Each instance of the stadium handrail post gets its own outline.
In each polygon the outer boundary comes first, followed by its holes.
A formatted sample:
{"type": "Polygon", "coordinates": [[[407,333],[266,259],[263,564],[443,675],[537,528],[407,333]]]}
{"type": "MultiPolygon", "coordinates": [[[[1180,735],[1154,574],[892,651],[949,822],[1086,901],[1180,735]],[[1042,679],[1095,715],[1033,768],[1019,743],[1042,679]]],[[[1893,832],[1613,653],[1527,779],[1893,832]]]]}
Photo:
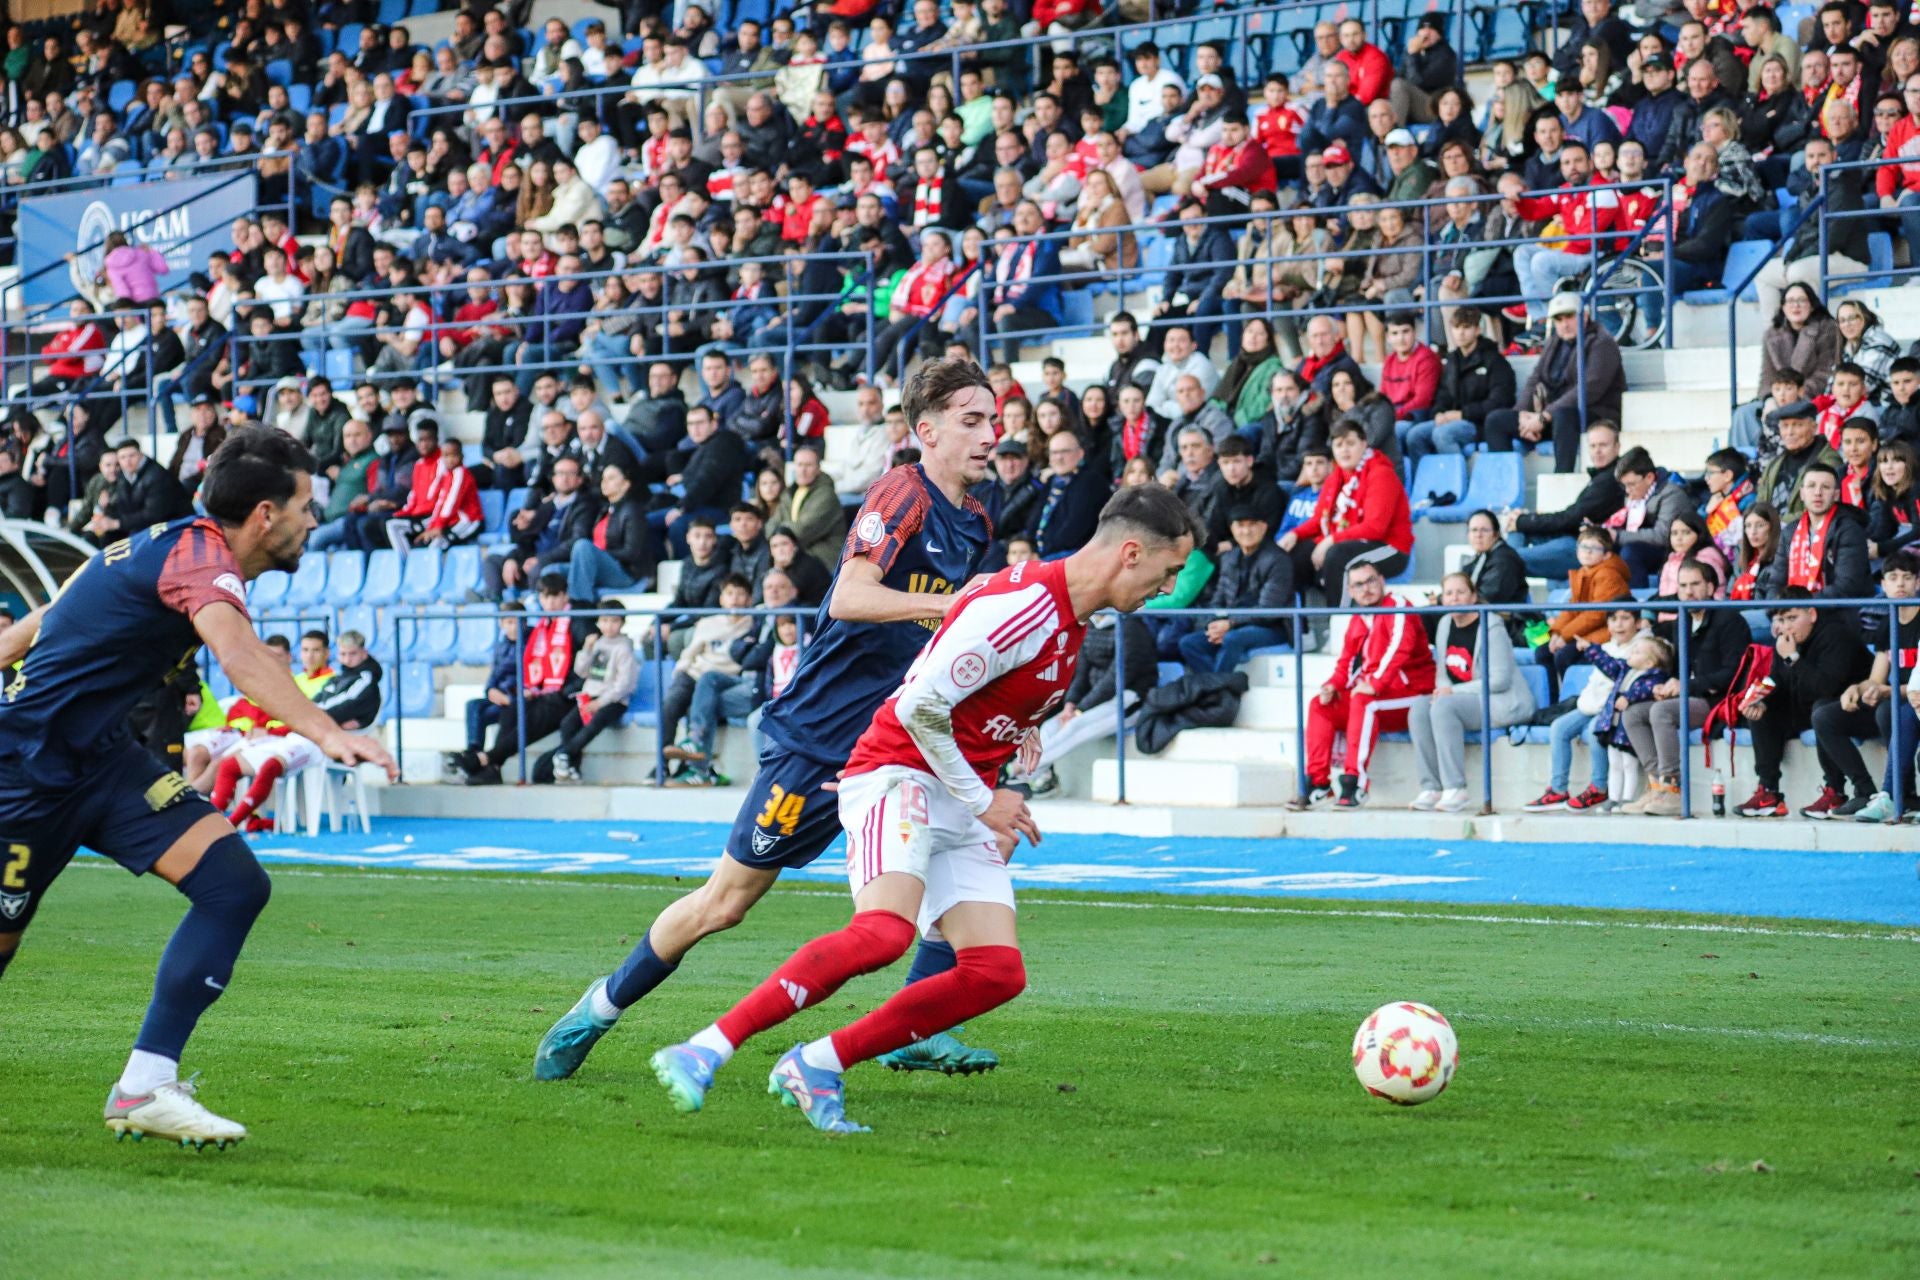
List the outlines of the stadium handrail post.
{"type": "Polygon", "coordinates": [[[1680,762],[1679,786],[1680,790],[1680,819],[1691,819],[1691,798],[1690,701],[1691,649],[1687,602],[1678,600],[1676,615],[1678,701],[1680,762]]]}
{"type": "Polygon", "coordinates": [[[1310,793],[1311,785],[1306,762],[1305,742],[1306,718],[1304,666],[1305,640],[1302,629],[1307,625],[1307,619],[1295,616],[1292,621],[1291,628],[1295,674],[1295,709],[1296,713],[1295,742],[1297,784],[1297,796],[1304,803],[1310,793]]]}
{"type": "MultiPolygon", "coordinates": [[[[394,622],[394,652],[396,669],[394,678],[395,746],[394,758],[397,764],[404,758],[404,734],[405,702],[403,689],[405,664],[403,657],[404,652],[400,643],[401,638],[399,616],[396,611],[394,622]]],[[[404,781],[403,769],[399,780],[404,781]]]]}
{"type": "Polygon", "coordinates": [[[1491,816],[1494,812],[1492,796],[1493,786],[1492,760],[1496,731],[1492,722],[1491,699],[1491,663],[1488,631],[1497,621],[1492,614],[1481,611],[1476,628],[1476,641],[1479,651],[1474,672],[1478,676],[1480,711],[1482,726],[1482,754],[1483,798],[1480,812],[1482,816],[1491,816]]]}
{"type": "Polygon", "coordinates": [[[1890,699],[1888,725],[1888,768],[1893,811],[1897,815],[1904,811],[1905,791],[1908,770],[1900,739],[1900,701],[1905,695],[1901,687],[1901,662],[1902,650],[1899,640],[1898,603],[1890,599],[1887,604],[1888,620],[1888,650],[1890,657],[1890,699]]]}
{"type": "Polygon", "coordinates": [[[664,788],[666,781],[665,741],[667,726],[662,718],[665,699],[664,644],[656,646],[656,657],[653,663],[653,679],[655,687],[656,724],[655,737],[655,786],[664,788]]]}
{"type": "MultiPolygon", "coordinates": [[[[525,677],[524,661],[526,626],[515,626],[515,712],[517,729],[516,744],[519,761],[520,783],[525,786],[527,780],[526,762],[525,677]]],[[[488,761],[493,767],[498,768],[498,762],[488,761]]]]}
{"type": "Polygon", "coordinates": [[[1125,778],[1125,748],[1128,712],[1125,701],[1127,691],[1125,687],[1125,630],[1124,619],[1116,619],[1114,627],[1115,642],[1113,665],[1113,677],[1115,682],[1114,701],[1116,712],[1116,734],[1115,739],[1117,790],[1116,804],[1127,805],[1125,778]]]}

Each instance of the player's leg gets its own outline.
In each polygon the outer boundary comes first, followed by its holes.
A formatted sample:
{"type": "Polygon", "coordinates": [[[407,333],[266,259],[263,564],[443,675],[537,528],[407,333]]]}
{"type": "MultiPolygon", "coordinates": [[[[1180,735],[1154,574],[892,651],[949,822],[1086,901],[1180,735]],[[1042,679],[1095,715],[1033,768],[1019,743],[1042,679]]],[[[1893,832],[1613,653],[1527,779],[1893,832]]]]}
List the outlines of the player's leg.
{"type": "Polygon", "coordinates": [[[225,812],[232,803],[241,780],[252,775],[255,768],[251,742],[243,739],[232,751],[217,762],[212,789],[209,798],[214,808],[225,812]]]}
{"type": "Polygon", "coordinates": [[[652,1061],[677,1110],[698,1111],[714,1074],[748,1038],[831,996],[848,980],[894,963],[912,946],[933,842],[928,816],[930,776],[910,771],[887,769],[848,780],[841,785],[839,814],[848,835],[848,874],[855,897],[855,912],[846,927],[809,941],[727,1013],[686,1042],[660,1050],[652,1061]]]}
{"type": "Polygon", "coordinates": [[[277,783],[291,769],[291,758],[305,742],[304,738],[296,743],[290,735],[286,737],[268,738],[249,745],[240,755],[247,761],[247,770],[252,780],[243,796],[228,812],[228,820],[238,830],[249,830],[249,821],[269,800],[277,783]]]}
{"type": "MultiPolygon", "coordinates": [[[[932,1071],[947,1075],[968,1075],[995,1070],[999,1064],[999,1057],[993,1050],[970,1046],[961,1039],[965,1027],[957,1023],[946,1030],[920,1038],[882,1056],[881,1062],[891,1070],[908,1071],[932,1071]]],[[[903,985],[910,985],[951,972],[958,963],[955,945],[937,930],[922,935],[903,985]]]]}
{"type": "Polygon", "coordinates": [[[773,885],[784,868],[808,865],[840,835],[836,796],[822,787],[834,781],[835,769],[779,753],[765,755],[731,832],[725,850],[705,884],[669,904],[652,923],[628,957],[610,975],[595,980],[574,1006],[549,1029],[536,1051],[535,1074],[538,1079],[564,1079],[576,1072],[593,1046],[626,1011],[672,975],[687,952],[703,938],[736,926],[773,885]]]}
{"type": "MultiPolygon", "coordinates": [[[[105,1113],[108,1126],[119,1133],[152,1134],[196,1145],[237,1141],[247,1135],[243,1126],[213,1113],[196,1100],[193,1084],[178,1081],[178,1065],[186,1043],[202,1016],[226,989],[247,936],[270,896],[270,881],[247,845],[222,816],[184,797],[170,803],[150,789],[145,796],[157,820],[171,808],[201,810],[201,815],[146,868],[175,886],[191,905],[160,958],[149,1008],[125,1068],[110,1094],[105,1113]]],[[[138,869],[138,844],[130,850],[109,830],[102,846],[130,869],[138,869]]]]}

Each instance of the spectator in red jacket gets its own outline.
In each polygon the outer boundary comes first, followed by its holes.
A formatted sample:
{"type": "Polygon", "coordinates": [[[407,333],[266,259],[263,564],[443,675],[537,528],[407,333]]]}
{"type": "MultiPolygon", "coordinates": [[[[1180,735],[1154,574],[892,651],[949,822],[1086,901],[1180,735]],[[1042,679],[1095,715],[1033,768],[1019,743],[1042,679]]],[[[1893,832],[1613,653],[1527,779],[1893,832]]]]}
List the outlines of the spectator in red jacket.
{"type": "Polygon", "coordinates": [[[1246,114],[1230,111],[1223,117],[1221,141],[1208,150],[1201,173],[1191,184],[1190,196],[1205,202],[1205,214],[1211,218],[1247,213],[1254,192],[1277,190],[1277,179],[1273,162],[1266,150],[1253,138],[1246,114]]]}
{"type": "Polygon", "coordinates": [[[1332,473],[1321,486],[1314,514],[1280,539],[1279,546],[1294,557],[1295,582],[1305,584],[1318,579],[1329,603],[1339,600],[1351,564],[1362,560],[1376,564],[1388,577],[1405,570],[1413,541],[1409,499],[1396,467],[1386,455],[1368,446],[1363,426],[1351,419],[1343,419],[1332,428],[1330,442],[1335,464],[1332,473]]]}
{"type": "Polygon", "coordinates": [[[431,546],[443,548],[475,539],[484,521],[477,483],[471,471],[464,464],[464,448],[459,440],[450,436],[441,442],[436,463],[423,492],[421,468],[430,464],[426,458],[416,467],[413,487],[407,502],[385,523],[390,543],[404,557],[412,546],[431,546]]]}
{"type": "MultiPolygon", "coordinates": [[[[1394,79],[1392,63],[1382,50],[1368,42],[1365,27],[1358,19],[1348,18],[1340,24],[1338,35],[1341,48],[1334,58],[1347,66],[1351,76],[1351,94],[1364,106],[1388,94],[1394,79]]],[[[1403,104],[1396,104],[1395,118],[1404,121],[1407,117],[1403,104]]]]}
{"type": "Polygon", "coordinates": [[[1613,190],[1589,190],[1595,181],[1588,149],[1576,140],[1566,139],[1560,152],[1560,168],[1563,186],[1543,195],[1523,197],[1515,203],[1522,219],[1551,220],[1558,223],[1558,233],[1548,231],[1539,243],[1519,245],[1513,252],[1515,269],[1526,297],[1529,323],[1539,324],[1545,317],[1545,304],[1562,279],[1580,275],[1592,266],[1596,248],[1605,253],[1619,246],[1612,238],[1596,234],[1617,230],[1620,216],[1619,200],[1613,190]]]}
{"type": "Polygon", "coordinates": [[[42,350],[42,357],[48,367],[47,376],[32,382],[27,393],[36,398],[65,393],[97,373],[103,364],[108,341],[105,330],[94,318],[94,308],[88,301],[76,298],[70,305],[70,323],[57,326],[57,331],[42,350]]]}
{"type": "Polygon", "coordinates": [[[1377,388],[1393,404],[1398,433],[1403,442],[1412,424],[1430,416],[1442,373],[1442,360],[1435,351],[1416,337],[1416,317],[1410,312],[1393,312],[1387,316],[1385,332],[1388,354],[1382,366],[1377,388]]]}
{"type": "MultiPolygon", "coordinates": [[[[1355,808],[1364,801],[1368,788],[1367,766],[1379,733],[1406,730],[1409,707],[1435,689],[1435,669],[1425,626],[1414,612],[1358,615],[1348,622],[1335,670],[1308,705],[1306,748],[1309,793],[1295,804],[1303,808],[1333,797],[1340,808],[1355,808]],[[1345,734],[1346,749],[1335,797],[1332,788],[1333,745],[1336,734],[1345,734]]],[[[1355,607],[1413,609],[1412,602],[1388,592],[1378,564],[1357,559],[1347,568],[1346,593],[1355,607]]]]}

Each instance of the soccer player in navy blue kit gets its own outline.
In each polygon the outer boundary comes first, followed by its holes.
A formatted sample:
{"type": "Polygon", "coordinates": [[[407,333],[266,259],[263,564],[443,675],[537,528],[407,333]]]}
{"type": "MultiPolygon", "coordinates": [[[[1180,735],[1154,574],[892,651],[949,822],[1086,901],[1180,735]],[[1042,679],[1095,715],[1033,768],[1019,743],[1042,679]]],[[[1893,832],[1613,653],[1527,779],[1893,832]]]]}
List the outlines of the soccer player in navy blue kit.
{"type": "Polygon", "coordinates": [[[199,494],[209,516],[154,525],[108,546],[82,566],[51,601],[0,634],[0,668],[25,660],[0,697],[0,973],[4,972],[48,888],[81,845],[108,856],[133,874],[153,873],[178,888],[191,905],[161,957],[148,1010],[124,1072],[109,1093],[104,1121],[116,1133],[222,1146],[246,1137],[246,1129],[200,1104],[191,1081],[178,1080],[178,1059],[198,1020],[226,988],[249,930],[270,896],[268,877],[227,819],[135,741],[126,724],[132,707],[164,681],[189,667],[204,642],[242,693],[341,763],[372,762],[396,774],[387,752],[374,740],[350,735],[300,692],[283,657],[258,639],[247,613],[245,583],[269,570],[296,570],[314,520],[310,485],[316,462],[304,447],[276,428],[249,428],[228,437],[209,462],[199,494]]]}
{"type": "MultiPolygon", "coordinates": [[[[767,741],[755,779],[714,870],[703,887],[665,907],[627,959],[609,976],[595,980],[574,1007],[548,1030],[536,1051],[535,1074],[540,1080],[569,1078],[621,1014],[667,978],[699,939],[737,925],[786,868],[806,866],[841,836],[835,781],[859,738],[971,577],[991,538],[990,520],[966,490],[986,475],[995,441],[993,392],[976,363],[954,358],[926,363],[906,383],[902,404],[922,450],[922,462],[885,473],[871,488],[847,538],[838,570],[790,687],[767,705],[760,728],[767,741]]],[[[991,1068],[998,1060],[943,1033],[904,1049],[889,1065],[963,1073],[991,1068]]],[[[942,940],[924,941],[909,972],[909,982],[952,969],[955,953],[942,940]]]]}

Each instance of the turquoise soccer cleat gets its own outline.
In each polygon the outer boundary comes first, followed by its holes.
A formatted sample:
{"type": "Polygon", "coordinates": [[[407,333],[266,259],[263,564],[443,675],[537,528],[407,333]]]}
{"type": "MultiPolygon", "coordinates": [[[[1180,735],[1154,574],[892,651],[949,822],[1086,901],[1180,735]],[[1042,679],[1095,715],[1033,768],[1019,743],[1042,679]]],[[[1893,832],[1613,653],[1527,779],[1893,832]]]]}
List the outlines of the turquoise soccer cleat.
{"type": "Polygon", "coordinates": [[[593,1047],[613,1026],[615,1022],[602,1020],[593,1013],[591,1005],[593,993],[604,988],[607,979],[603,977],[591,984],[586,993],[543,1036],[536,1050],[534,1073],[537,1080],[560,1080],[568,1078],[577,1071],[593,1047]]]}
{"type": "Polygon", "coordinates": [[[951,1033],[941,1032],[881,1056],[879,1062],[894,1071],[933,1071],[948,1075],[968,1075],[993,1071],[1000,1063],[994,1051],[969,1047],[951,1033]]]}
{"type": "Polygon", "coordinates": [[[842,1078],[841,1074],[809,1066],[801,1056],[802,1044],[797,1044],[778,1060],[769,1077],[768,1093],[780,1097],[782,1105],[798,1108],[815,1128],[825,1132],[845,1134],[871,1132],[868,1127],[852,1122],[845,1116],[842,1078]]]}
{"type": "Polygon", "coordinates": [[[721,1062],[717,1054],[690,1044],[677,1044],[659,1050],[652,1056],[651,1063],[657,1079],[667,1090],[674,1110],[684,1113],[693,1113],[702,1109],[705,1095],[721,1062]]]}

